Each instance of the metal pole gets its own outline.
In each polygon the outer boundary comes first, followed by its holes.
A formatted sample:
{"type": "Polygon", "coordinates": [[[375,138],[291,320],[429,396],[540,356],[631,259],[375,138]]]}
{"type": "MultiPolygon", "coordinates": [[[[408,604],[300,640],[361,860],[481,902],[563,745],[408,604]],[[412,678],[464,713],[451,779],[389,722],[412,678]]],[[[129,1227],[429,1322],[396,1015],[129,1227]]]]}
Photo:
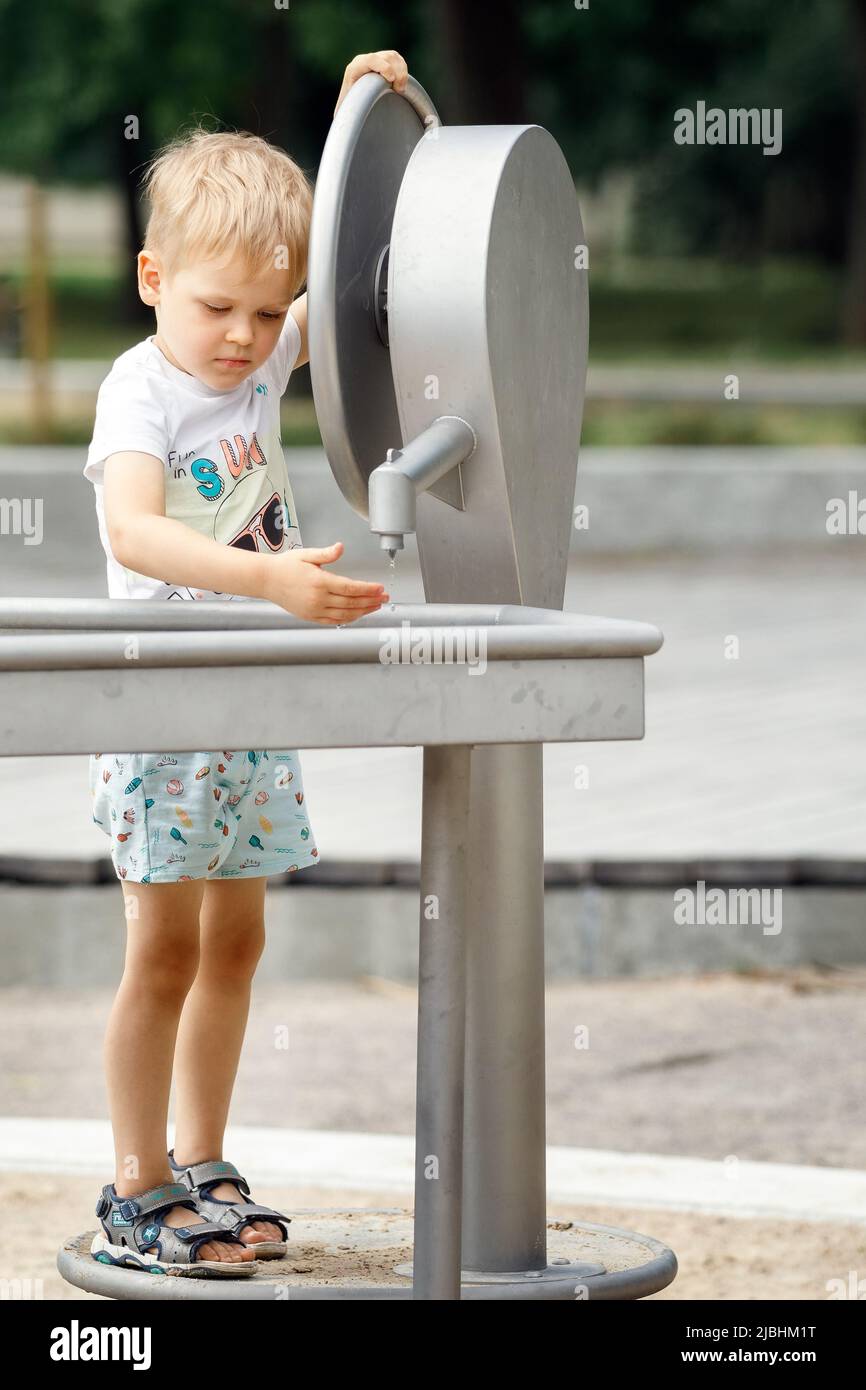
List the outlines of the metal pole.
{"type": "Polygon", "coordinates": [[[458,1301],[461,1296],[461,1227],[465,997],[465,869],[469,824],[470,748],[464,745],[424,746],[420,903],[413,1298],[458,1301]]]}
{"type": "Polygon", "coordinates": [[[25,302],[26,353],[29,359],[31,380],[31,429],[33,441],[37,443],[51,434],[53,418],[50,378],[51,328],[51,295],[46,221],[46,192],[35,179],[28,182],[28,274],[25,302]]]}
{"type": "Polygon", "coordinates": [[[543,769],[541,745],[486,745],[473,748],[467,917],[466,1086],[464,1116],[464,1200],[462,1265],[465,1271],[496,1272],[540,1269],[546,1266],[546,1211],[544,982],[543,769]]]}

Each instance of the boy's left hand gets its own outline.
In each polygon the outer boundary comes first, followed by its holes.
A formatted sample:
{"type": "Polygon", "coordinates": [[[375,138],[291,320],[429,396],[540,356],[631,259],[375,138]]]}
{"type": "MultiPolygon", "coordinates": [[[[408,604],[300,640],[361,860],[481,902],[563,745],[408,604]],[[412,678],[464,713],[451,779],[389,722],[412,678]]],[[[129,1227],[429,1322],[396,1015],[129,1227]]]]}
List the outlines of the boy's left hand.
{"type": "Polygon", "coordinates": [[[346,67],[342,85],[334,111],[334,116],[344,98],[352,85],[367,72],[378,72],[390,83],[396,92],[402,92],[405,88],[408,76],[408,70],[406,62],[400,54],[393,50],[384,50],[355,56],[346,67]]]}

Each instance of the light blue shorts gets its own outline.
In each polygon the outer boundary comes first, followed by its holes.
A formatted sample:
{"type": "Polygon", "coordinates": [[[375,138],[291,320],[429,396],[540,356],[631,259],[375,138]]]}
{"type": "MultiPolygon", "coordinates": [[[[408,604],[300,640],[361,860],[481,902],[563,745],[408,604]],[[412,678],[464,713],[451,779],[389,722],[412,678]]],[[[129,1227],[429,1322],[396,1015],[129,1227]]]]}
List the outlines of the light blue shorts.
{"type": "Polygon", "coordinates": [[[298,752],[265,750],[167,753],[102,753],[89,756],[89,775],[93,819],[111,839],[111,857],[118,878],[141,883],[165,883],[196,879],[261,876],[302,869],[318,862],[318,852],[307,814],[298,752]]]}

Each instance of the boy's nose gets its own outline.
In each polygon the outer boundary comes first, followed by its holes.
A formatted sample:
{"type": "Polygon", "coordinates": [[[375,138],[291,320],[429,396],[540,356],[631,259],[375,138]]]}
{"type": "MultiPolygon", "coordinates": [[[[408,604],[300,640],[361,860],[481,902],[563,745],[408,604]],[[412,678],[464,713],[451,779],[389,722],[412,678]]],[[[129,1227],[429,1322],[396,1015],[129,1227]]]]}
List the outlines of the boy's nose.
{"type": "Polygon", "coordinates": [[[239,346],[247,346],[253,341],[253,335],[250,327],[237,326],[226,332],[226,341],[239,346]]]}

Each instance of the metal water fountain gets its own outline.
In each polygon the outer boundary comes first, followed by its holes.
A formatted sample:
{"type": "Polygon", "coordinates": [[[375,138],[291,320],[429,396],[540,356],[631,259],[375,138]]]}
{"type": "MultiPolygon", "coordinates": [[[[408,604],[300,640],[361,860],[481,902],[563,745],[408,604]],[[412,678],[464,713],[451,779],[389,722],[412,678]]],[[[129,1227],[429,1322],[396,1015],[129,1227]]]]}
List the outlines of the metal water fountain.
{"type": "Polygon", "coordinates": [[[397,1213],[355,1213],[358,1250],[402,1242],[414,1259],[396,1263],[387,1284],[341,1270],[333,1213],[297,1213],[291,1231],[334,1251],[334,1278],[323,1284],[272,1268],[244,1281],[163,1278],[102,1266],[89,1257],[90,1233],[67,1242],[57,1258],[62,1275],[78,1286],[113,1298],[268,1298],[288,1284],[291,1299],[630,1299],[663,1289],[677,1273],[674,1252],[649,1236],[582,1222],[554,1232],[546,1216],[542,751],[544,743],[640,739],[644,731],[643,662],[663,641],[650,624],[563,613],[586,373],[588,301],[581,218],[570,171],[557,142],[539,125],[443,126],[425,90],[411,77],[402,95],[374,73],[352,87],[333,120],[316,183],[308,272],[308,321],[313,392],[325,450],[342,494],[393,558],[415,532],[426,602],[389,606],[337,630],[302,621],[269,603],[21,600],[0,602],[0,755],[84,753],[96,748],[313,747],[422,746],[423,756],[414,1228],[397,1213]],[[123,655],[131,633],[138,637],[134,663],[123,655]],[[172,699],[182,673],[184,700],[172,699]]]}

